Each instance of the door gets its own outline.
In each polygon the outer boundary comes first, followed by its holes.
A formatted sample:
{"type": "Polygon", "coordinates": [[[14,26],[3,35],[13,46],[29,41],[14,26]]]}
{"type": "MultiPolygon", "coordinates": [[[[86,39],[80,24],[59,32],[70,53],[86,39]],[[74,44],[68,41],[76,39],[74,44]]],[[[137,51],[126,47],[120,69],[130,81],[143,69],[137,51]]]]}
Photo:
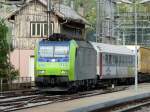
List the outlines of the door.
{"type": "Polygon", "coordinates": [[[30,76],[33,82],[35,78],[34,77],[34,56],[30,56],[29,61],[29,78],[30,76]]]}

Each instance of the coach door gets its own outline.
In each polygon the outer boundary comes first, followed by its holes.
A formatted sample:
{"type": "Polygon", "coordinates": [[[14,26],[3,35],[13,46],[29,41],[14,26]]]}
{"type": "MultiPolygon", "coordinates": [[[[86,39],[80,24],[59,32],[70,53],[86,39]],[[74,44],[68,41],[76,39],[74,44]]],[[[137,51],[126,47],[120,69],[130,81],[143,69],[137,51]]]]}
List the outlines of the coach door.
{"type": "Polygon", "coordinates": [[[101,59],[103,59],[102,55],[103,57],[102,53],[99,53],[99,71],[100,79],[102,79],[102,74],[103,64],[103,60],[101,59]]]}

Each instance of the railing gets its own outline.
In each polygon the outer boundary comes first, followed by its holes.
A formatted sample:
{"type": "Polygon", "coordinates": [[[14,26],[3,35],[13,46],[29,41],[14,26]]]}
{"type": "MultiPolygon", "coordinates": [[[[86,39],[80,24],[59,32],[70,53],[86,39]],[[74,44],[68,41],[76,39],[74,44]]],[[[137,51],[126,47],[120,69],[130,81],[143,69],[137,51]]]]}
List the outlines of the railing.
{"type": "Polygon", "coordinates": [[[17,77],[16,79],[12,80],[11,80],[7,78],[0,78],[0,92],[8,91],[15,90],[29,89],[30,88],[33,86],[34,86],[34,82],[33,82],[31,77],[17,77]]]}

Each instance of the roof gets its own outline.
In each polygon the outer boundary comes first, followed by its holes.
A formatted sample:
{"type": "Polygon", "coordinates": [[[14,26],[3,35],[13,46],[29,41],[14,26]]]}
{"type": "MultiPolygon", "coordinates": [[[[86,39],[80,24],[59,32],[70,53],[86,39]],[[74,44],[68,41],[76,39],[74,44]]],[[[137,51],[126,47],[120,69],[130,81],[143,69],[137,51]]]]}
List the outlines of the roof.
{"type": "MultiPolygon", "coordinates": [[[[53,8],[52,12],[59,17],[65,19],[63,20],[68,20],[73,21],[84,24],[89,24],[87,20],[85,19],[80,15],[73,9],[71,7],[61,4],[55,4],[53,8]]],[[[24,7],[28,5],[32,2],[35,1],[35,0],[30,0],[27,2],[17,10],[12,13],[8,18],[8,19],[12,17],[13,16],[17,15],[19,11],[23,9],[24,7]]],[[[36,1],[37,3],[37,1],[46,7],[47,7],[47,0],[37,0],[36,1]]]]}
{"type": "Polygon", "coordinates": [[[141,47],[142,48],[150,50],[150,48],[148,47],[141,46],[137,45],[137,47],[134,45],[126,45],[126,47],[134,52],[136,51],[136,47],[138,51],[141,47]]]}
{"type": "Polygon", "coordinates": [[[75,10],[68,6],[61,4],[57,4],[55,5],[54,6],[54,10],[55,14],[62,18],[68,19],[79,22],[88,24],[88,21],[78,14],[75,10]]]}
{"type": "Polygon", "coordinates": [[[140,1],[140,3],[145,4],[150,3],[150,0],[144,0],[140,1]]]}
{"type": "Polygon", "coordinates": [[[91,42],[91,43],[98,53],[99,52],[110,53],[115,54],[119,54],[130,55],[134,55],[134,52],[126,47],[127,46],[118,45],[114,45],[101,43],[91,42]]]}
{"type": "MultiPolygon", "coordinates": [[[[134,52],[135,52],[136,46],[134,45],[126,45],[126,47],[134,52]]],[[[141,46],[137,46],[137,51],[140,47],[141,46]]]]}

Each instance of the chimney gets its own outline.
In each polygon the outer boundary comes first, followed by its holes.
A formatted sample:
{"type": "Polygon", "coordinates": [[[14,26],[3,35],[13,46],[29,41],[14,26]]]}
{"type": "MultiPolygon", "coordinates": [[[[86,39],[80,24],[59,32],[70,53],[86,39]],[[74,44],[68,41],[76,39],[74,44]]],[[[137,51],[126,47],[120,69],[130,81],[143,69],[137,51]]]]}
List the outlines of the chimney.
{"type": "Polygon", "coordinates": [[[52,2],[52,4],[60,4],[64,1],[62,0],[51,0],[52,2]]]}
{"type": "Polygon", "coordinates": [[[73,10],[74,8],[74,1],[72,0],[70,2],[70,6],[73,10]]]}
{"type": "Polygon", "coordinates": [[[84,16],[84,8],[82,3],[81,3],[77,10],[78,10],[78,13],[82,16],[84,16]]]}

